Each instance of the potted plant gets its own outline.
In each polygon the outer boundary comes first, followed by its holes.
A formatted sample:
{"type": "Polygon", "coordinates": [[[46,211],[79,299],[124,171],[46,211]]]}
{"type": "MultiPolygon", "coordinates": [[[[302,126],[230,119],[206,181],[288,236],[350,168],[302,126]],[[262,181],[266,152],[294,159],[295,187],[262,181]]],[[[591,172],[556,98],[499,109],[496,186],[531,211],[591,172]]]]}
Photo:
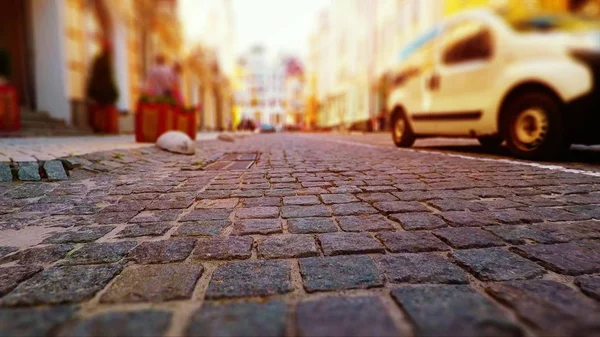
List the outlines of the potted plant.
{"type": "Polygon", "coordinates": [[[164,132],[177,129],[175,126],[179,110],[176,100],[172,96],[166,95],[153,96],[149,95],[144,95],[139,98],[135,119],[136,121],[135,129],[136,137],[136,141],[141,142],[155,142],[158,137],[164,132]]]}
{"type": "Polygon", "coordinates": [[[86,92],[91,104],[89,107],[91,127],[95,132],[112,133],[118,133],[118,112],[115,104],[118,100],[119,94],[117,86],[115,82],[109,44],[105,43],[104,49],[95,59],[92,67],[86,92]]]}
{"type": "Polygon", "coordinates": [[[9,80],[12,72],[11,65],[11,60],[9,51],[3,48],[0,48],[0,130],[17,131],[20,127],[19,107],[17,93],[16,89],[10,85],[9,80]]]}

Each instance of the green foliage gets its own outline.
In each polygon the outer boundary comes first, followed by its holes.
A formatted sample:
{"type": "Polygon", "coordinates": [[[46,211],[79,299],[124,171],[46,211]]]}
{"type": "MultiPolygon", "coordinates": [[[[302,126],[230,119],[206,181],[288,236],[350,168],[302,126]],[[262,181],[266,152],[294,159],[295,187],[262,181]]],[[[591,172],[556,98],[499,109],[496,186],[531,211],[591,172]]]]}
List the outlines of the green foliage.
{"type": "Polygon", "coordinates": [[[114,105],[118,99],[119,95],[118,89],[115,81],[111,58],[109,53],[105,52],[97,57],[93,63],[92,70],[87,89],[87,94],[89,98],[101,105],[114,105]]]}
{"type": "MultiPolygon", "coordinates": [[[[163,104],[167,104],[171,106],[177,106],[178,104],[177,100],[173,96],[167,95],[150,96],[150,95],[145,94],[140,97],[140,102],[152,104],[152,103],[163,104]]],[[[180,112],[185,113],[196,113],[197,109],[198,108],[194,106],[186,107],[181,106],[180,112]]]]}
{"type": "Polygon", "coordinates": [[[11,58],[9,52],[4,48],[0,48],[0,76],[2,76],[8,78],[10,77],[12,73],[11,64],[11,58]]]}
{"type": "Polygon", "coordinates": [[[152,96],[146,95],[142,95],[139,100],[143,103],[150,103],[167,104],[173,106],[177,105],[177,102],[174,97],[167,95],[152,96]]]}

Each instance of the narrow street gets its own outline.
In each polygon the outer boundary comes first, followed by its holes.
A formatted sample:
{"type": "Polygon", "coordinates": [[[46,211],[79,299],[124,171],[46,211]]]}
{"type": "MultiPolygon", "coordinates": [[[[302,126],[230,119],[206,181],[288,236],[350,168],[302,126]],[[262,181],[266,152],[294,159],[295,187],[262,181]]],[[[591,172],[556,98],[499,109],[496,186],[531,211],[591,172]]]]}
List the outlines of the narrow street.
{"type": "Polygon", "coordinates": [[[326,336],[501,335],[505,336],[596,335],[600,333],[600,161],[596,148],[575,148],[563,162],[537,163],[513,160],[501,149],[497,154],[483,153],[469,140],[419,140],[410,150],[395,148],[388,134],[355,135],[280,133],[244,136],[232,143],[215,140],[196,141],[197,151],[193,156],[174,155],[152,146],[83,154],[66,182],[0,182],[0,335],[82,336],[111,335],[224,336],[326,336]]]}

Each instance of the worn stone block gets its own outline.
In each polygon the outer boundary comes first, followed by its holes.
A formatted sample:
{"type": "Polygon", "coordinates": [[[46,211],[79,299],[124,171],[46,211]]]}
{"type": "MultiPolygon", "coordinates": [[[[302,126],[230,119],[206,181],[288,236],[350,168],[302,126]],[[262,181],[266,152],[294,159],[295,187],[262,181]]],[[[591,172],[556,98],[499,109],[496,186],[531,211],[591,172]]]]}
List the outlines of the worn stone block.
{"type": "Polygon", "coordinates": [[[325,234],[320,234],[318,237],[325,255],[359,254],[374,253],[384,253],[384,247],[375,239],[367,233],[327,233],[325,234]]]}
{"type": "Polygon", "coordinates": [[[199,239],[198,242],[197,247],[192,256],[193,259],[200,260],[222,260],[245,259],[250,258],[253,241],[252,237],[211,237],[213,238],[199,239]]]}
{"type": "Polygon", "coordinates": [[[110,287],[102,296],[100,301],[104,303],[158,302],[187,299],[191,298],[196,283],[203,271],[203,267],[200,265],[181,263],[175,263],[173,264],[151,265],[135,265],[129,266],[118,276],[110,287]]]}
{"type": "Polygon", "coordinates": [[[349,232],[355,232],[370,231],[368,232],[387,231],[394,230],[394,226],[384,217],[380,215],[371,215],[347,216],[338,216],[337,219],[342,230],[349,232]]]}
{"type": "Polygon", "coordinates": [[[534,263],[515,254],[500,248],[489,248],[487,249],[478,249],[455,251],[451,253],[458,263],[472,273],[478,278],[485,281],[493,281],[512,280],[527,279],[539,277],[545,272],[543,268],[534,263]]]}
{"type": "Polygon", "coordinates": [[[188,222],[182,223],[178,229],[174,232],[173,236],[214,236],[222,234],[225,229],[231,225],[231,221],[225,220],[212,220],[208,221],[188,222]]]}
{"type": "Polygon", "coordinates": [[[490,211],[490,215],[496,220],[503,223],[509,224],[513,224],[534,223],[543,221],[542,217],[532,212],[522,210],[512,209],[504,209],[498,210],[490,211]]]}
{"type": "Polygon", "coordinates": [[[239,198],[229,198],[227,199],[201,199],[195,207],[197,209],[232,209],[236,207],[239,202],[239,198]]]}
{"type": "Polygon", "coordinates": [[[498,307],[494,303],[471,288],[467,285],[413,285],[395,288],[391,291],[393,298],[399,303],[415,325],[416,335],[421,336],[489,336],[493,335],[512,336],[522,336],[523,332],[518,325],[510,320],[505,312],[498,307]]]}
{"type": "Polygon", "coordinates": [[[501,239],[487,231],[479,228],[469,227],[462,228],[446,228],[437,230],[433,233],[454,248],[462,249],[471,248],[482,248],[494,246],[501,246],[505,244],[501,239]]]}
{"type": "Polygon", "coordinates": [[[122,212],[102,213],[96,214],[94,218],[95,222],[99,224],[122,224],[126,223],[136,216],[139,213],[136,211],[132,212],[122,212]]]}
{"type": "Polygon", "coordinates": [[[600,242],[592,240],[584,240],[567,243],[548,245],[528,245],[516,247],[515,251],[530,259],[537,261],[549,269],[562,274],[575,275],[595,273],[600,272],[600,242]]]}
{"type": "Polygon", "coordinates": [[[13,177],[11,168],[9,164],[9,163],[0,162],[0,182],[9,182],[13,180],[13,177]]]}
{"type": "Polygon", "coordinates": [[[26,265],[38,265],[49,264],[57,261],[66,256],[68,252],[74,248],[74,245],[70,244],[61,244],[57,245],[54,245],[42,247],[35,247],[26,249],[4,257],[0,260],[0,264],[14,261],[18,261],[19,264],[26,265]]]}
{"type": "Polygon", "coordinates": [[[44,162],[43,167],[44,170],[48,179],[54,181],[66,180],[69,178],[65,170],[61,161],[59,160],[49,160],[44,162]]]}
{"type": "Polygon", "coordinates": [[[390,201],[397,201],[398,199],[393,195],[389,193],[381,192],[383,193],[360,193],[355,196],[359,198],[359,199],[363,201],[373,203],[371,202],[390,201]]]}
{"type": "Polygon", "coordinates": [[[291,258],[317,256],[319,253],[314,238],[310,235],[278,235],[267,237],[260,241],[258,247],[258,251],[259,257],[268,259],[279,258],[291,258]]]}
{"type": "Polygon", "coordinates": [[[484,211],[488,208],[480,204],[473,202],[461,199],[453,199],[448,198],[444,199],[437,199],[428,201],[427,203],[443,212],[450,211],[462,211],[467,210],[476,212],[479,211],[484,211]]]}
{"type": "Polygon", "coordinates": [[[492,215],[488,212],[479,212],[457,211],[447,211],[440,214],[442,218],[449,222],[452,226],[461,227],[472,227],[491,226],[501,224],[498,220],[494,219],[492,215]]]}
{"type": "Polygon", "coordinates": [[[387,255],[378,259],[378,263],[380,264],[388,279],[392,282],[423,283],[440,283],[455,284],[468,283],[468,279],[465,273],[458,267],[445,258],[435,254],[429,253],[421,254],[409,254],[387,255]]]}
{"type": "Polygon", "coordinates": [[[367,203],[363,202],[352,202],[354,203],[335,204],[331,205],[332,210],[334,215],[338,216],[351,215],[358,215],[373,214],[378,213],[377,210],[367,203]]]}
{"type": "Polygon", "coordinates": [[[242,206],[248,208],[248,207],[269,206],[280,206],[281,204],[281,198],[277,197],[259,197],[253,198],[255,197],[251,198],[247,198],[241,199],[242,206]]]}
{"type": "Polygon", "coordinates": [[[88,265],[66,266],[55,266],[50,268],[22,283],[0,301],[1,306],[37,305],[42,304],[55,304],[79,302],[86,300],[92,297],[100,290],[117,274],[121,271],[122,267],[116,264],[109,265],[88,265]]]}
{"type": "Polygon", "coordinates": [[[38,266],[13,266],[9,267],[0,268],[0,297],[6,294],[16,287],[19,283],[31,277],[43,269],[42,267],[38,266]]]}
{"type": "Polygon", "coordinates": [[[429,210],[425,206],[420,203],[416,201],[380,201],[373,204],[375,208],[382,212],[386,214],[396,213],[417,212],[426,212],[429,210]]]}
{"type": "Polygon", "coordinates": [[[172,312],[152,309],[147,309],[136,311],[108,312],[102,313],[86,318],[72,321],[59,329],[57,336],[61,337],[74,336],[90,337],[95,336],[136,336],[155,337],[164,336],[169,327],[172,316],[172,312]]]}
{"type": "Polygon", "coordinates": [[[167,232],[172,226],[167,224],[159,223],[142,223],[140,224],[136,224],[125,227],[124,229],[118,232],[116,236],[120,238],[130,238],[148,236],[160,236],[167,232]]]}
{"type": "Polygon", "coordinates": [[[291,206],[282,206],[282,218],[294,218],[317,217],[326,217],[331,216],[331,212],[328,207],[322,205],[302,206],[296,205],[291,206]]]}
{"type": "Polygon", "coordinates": [[[324,203],[329,205],[332,204],[348,203],[355,202],[359,202],[359,201],[354,195],[350,194],[321,194],[320,196],[324,203]]]}
{"type": "Polygon", "coordinates": [[[146,264],[157,263],[165,263],[181,261],[187,258],[196,245],[196,240],[191,238],[177,238],[175,239],[171,239],[159,241],[144,242],[129,252],[128,258],[138,263],[146,264]]]}
{"type": "Polygon", "coordinates": [[[342,290],[347,289],[362,289],[382,286],[383,282],[378,270],[372,259],[368,256],[337,256],[333,257],[313,257],[300,259],[299,264],[304,286],[307,292],[342,290]]]}
{"type": "Polygon", "coordinates": [[[281,222],[277,217],[272,219],[255,219],[237,220],[235,224],[234,223],[233,235],[265,234],[282,233],[281,222]]]}
{"type": "Polygon", "coordinates": [[[39,166],[37,162],[33,161],[31,162],[22,162],[18,163],[17,168],[18,169],[17,174],[18,179],[24,181],[39,181],[41,178],[39,172],[39,166]]]}
{"type": "Polygon", "coordinates": [[[431,234],[426,232],[392,232],[388,233],[380,233],[376,236],[381,240],[388,250],[395,253],[406,252],[419,252],[442,251],[446,251],[450,248],[440,240],[431,234]]]}
{"type": "Polygon", "coordinates": [[[273,218],[277,218],[279,215],[279,207],[258,207],[244,208],[240,208],[236,210],[235,215],[236,213],[236,218],[241,219],[256,219],[273,218]]]}
{"type": "Polygon", "coordinates": [[[265,296],[288,293],[293,290],[290,278],[290,267],[286,261],[242,261],[240,262],[233,262],[217,267],[213,274],[207,290],[206,297],[210,299],[265,296]]]}
{"type": "Polygon", "coordinates": [[[288,231],[291,233],[298,234],[321,233],[334,232],[338,231],[334,221],[332,218],[308,217],[310,218],[295,218],[287,220],[288,231]]]}
{"type": "Polygon", "coordinates": [[[50,336],[52,331],[66,321],[73,317],[78,308],[75,306],[54,306],[43,308],[4,308],[0,309],[0,336],[50,336]]]}
{"type": "Polygon", "coordinates": [[[564,223],[548,223],[521,225],[506,225],[490,227],[489,230],[502,238],[506,241],[513,244],[525,244],[529,240],[545,244],[566,242],[584,239],[600,239],[600,222],[592,221],[582,221],[584,222],[564,223]]]}
{"type": "Polygon", "coordinates": [[[531,280],[529,281],[516,281],[490,284],[485,290],[491,295],[514,309],[521,318],[536,325],[545,335],[556,335],[587,336],[598,332],[600,325],[598,320],[599,304],[593,300],[588,298],[566,285],[550,280],[531,280]]]}
{"type": "Polygon", "coordinates": [[[575,284],[580,288],[582,292],[595,299],[600,301],[600,277],[596,276],[580,276],[575,279],[575,284]]]}
{"type": "Polygon", "coordinates": [[[45,239],[42,243],[78,243],[94,241],[102,237],[107,234],[115,228],[114,226],[100,226],[94,227],[91,226],[87,227],[81,227],[76,230],[68,230],[64,232],[58,232],[45,239]]]}
{"type": "Polygon", "coordinates": [[[120,260],[132,249],[137,246],[137,242],[114,242],[92,243],[87,244],[68,255],[67,259],[65,261],[66,264],[86,264],[109,263],[116,262],[120,260]]]}
{"type": "Polygon", "coordinates": [[[193,314],[186,331],[188,336],[254,336],[281,337],[285,336],[285,325],[287,311],[286,304],[280,301],[265,302],[267,303],[246,302],[224,303],[206,303],[198,310],[193,314]]]}
{"type": "Polygon", "coordinates": [[[433,214],[429,213],[401,213],[397,214],[391,214],[390,217],[394,220],[398,221],[405,230],[410,230],[433,229],[437,228],[446,227],[447,225],[442,219],[433,214]]]}
{"type": "MultiPolygon", "coordinates": [[[[165,222],[172,221],[176,220],[182,210],[156,210],[154,211],[143,211],[136,215],[133,219],[129,220],[130,223],[142,223],[161,222],[165,222]]],[[[189,213],[186,217],[190,215],[189,213]]]]}
{"type": "Polygon", "coordinates": [[[296,324],[299,336],[312,336],[316,337],[325,336],[399,336],[400,334],[379,297],[363,296],[357,297],[329,297],[316,300],[306,300],[298,304],[296,315],[296,324]]]}
{"type": "Polygon", "coordinates": [[[6,246],[0,246],[0,258],[11,253],[18,251],[19,249],[18,247],[6,246]]]}
{"type": "Polygon", "coordinates": [[[304,196],[285,196],[283,199],[283,204],[286,205],[316,205],[320,203],[318,198],[314,195],[306,195],[304,196]]]}

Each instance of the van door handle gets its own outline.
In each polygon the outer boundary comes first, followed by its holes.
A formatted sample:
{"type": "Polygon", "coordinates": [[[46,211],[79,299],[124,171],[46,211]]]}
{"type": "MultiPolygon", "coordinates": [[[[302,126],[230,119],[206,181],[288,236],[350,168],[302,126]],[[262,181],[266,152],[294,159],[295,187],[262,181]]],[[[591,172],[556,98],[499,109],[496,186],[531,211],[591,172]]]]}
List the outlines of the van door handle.
{"type": "Polygon", "coordinates": [[[431,91],[438,90],[439,90],[441,79],[440,75],[438,73],[435,73],[431,74],[427,81],[427,86],[431,91]]]}

